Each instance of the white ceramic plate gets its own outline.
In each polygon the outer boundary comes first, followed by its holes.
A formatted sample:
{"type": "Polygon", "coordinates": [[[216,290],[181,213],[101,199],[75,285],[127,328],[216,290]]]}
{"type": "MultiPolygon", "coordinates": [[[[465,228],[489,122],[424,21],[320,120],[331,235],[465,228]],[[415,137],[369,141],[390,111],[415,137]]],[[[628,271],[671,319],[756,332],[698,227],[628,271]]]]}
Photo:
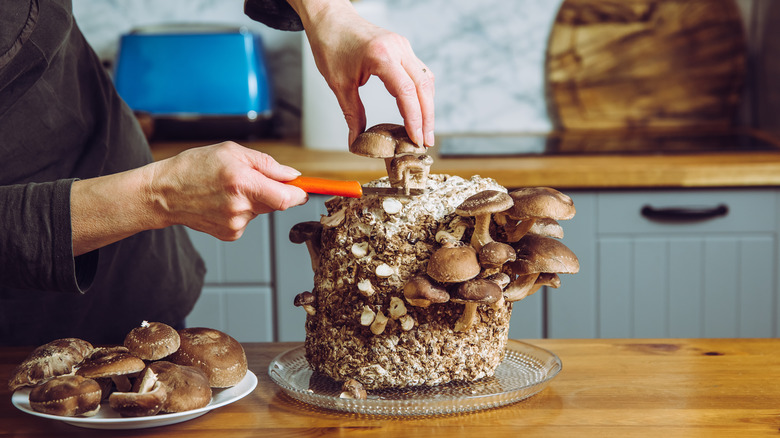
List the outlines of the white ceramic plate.
{"type": "Polygon", "coordinates": [[[90,417],[66,417],[47,414],[35,411],[30,407],[29,398],[30,388],[21,389],[14,392],[12,396],[12,404],[22,411],[35,416],[61,421],[73,425],[86,428],[103,429],[140,429],[168,425],[183,422],[200,416],[212,410],[232,403],[246,396],[254,390],[258,381],[256,375],[249,370],[245,376],[236,386],[222,389],[213,389],[211,402],[203,408],[177,413],[165,414],[143,417],[124,418],[110,408],[107,402],[103,403],[98,413],[90,417]]]}

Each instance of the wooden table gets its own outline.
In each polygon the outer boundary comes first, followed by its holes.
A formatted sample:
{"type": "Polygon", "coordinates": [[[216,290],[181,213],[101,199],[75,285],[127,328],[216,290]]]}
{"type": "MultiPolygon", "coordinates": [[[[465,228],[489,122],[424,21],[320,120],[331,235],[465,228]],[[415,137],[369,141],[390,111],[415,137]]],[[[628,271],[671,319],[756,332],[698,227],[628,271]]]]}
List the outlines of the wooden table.
{"type": "MultiPolygon", "coordinates": [[[[187,422],[155,428],[126,431],[91,430],[29,415],[12,407],[10,393],[3,384],[0,408],[0,436],[51,437],[65,436],[80,437],[98,436],[195,437],[223,438],[239,436],[267,437],[346,436],[389,436],[401,438],[447,436],[491,437],[502,436],[534,437],[645,436],[700,436],[713,437],[778,436],[780,422],[780,339],[550,340],[526,341],[556,353],[563,361],[563,369],[544,391],[524,401],[498,408],[465,414],[414,418],[375,417],[322,410],[293,400],[276,387],[267,375],[267,366],[276,355],[298,345],[289,343],[245,345],[251,369],[259,378],[259,385],[252,394],[234,403],[187,422]]],[[[12,369],[30,350],[20,348],[0,348],[0,377],[6,382],[12,369]]]]}

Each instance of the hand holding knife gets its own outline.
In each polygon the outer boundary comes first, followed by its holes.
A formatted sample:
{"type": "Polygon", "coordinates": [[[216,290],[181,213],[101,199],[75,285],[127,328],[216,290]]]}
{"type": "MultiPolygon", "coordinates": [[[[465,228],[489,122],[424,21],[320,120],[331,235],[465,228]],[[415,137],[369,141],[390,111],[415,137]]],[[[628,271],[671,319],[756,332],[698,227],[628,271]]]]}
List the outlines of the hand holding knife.
{"type": "Polygon", "coordinates": [[[415,196],[423,193],[423,189],[410,189],[409,195],[406,195],[403,188],[387,187],[369,187],[363,186],[357,181],[351,181],[335,180],[322,178],[301,176],[286,183],[302,189],[308,193],[312,193],[348,197],[359,198],[365,195],[384,196],[415,196]]]}

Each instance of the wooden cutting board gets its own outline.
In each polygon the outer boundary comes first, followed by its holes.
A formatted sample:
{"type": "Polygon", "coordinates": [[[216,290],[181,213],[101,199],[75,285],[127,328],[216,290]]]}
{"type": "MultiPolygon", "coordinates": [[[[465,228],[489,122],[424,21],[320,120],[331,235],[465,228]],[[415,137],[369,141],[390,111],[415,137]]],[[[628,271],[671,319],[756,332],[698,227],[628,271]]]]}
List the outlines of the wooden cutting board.
{"type": "Polygon", "coordinates": [[[739,102],[746,71],[746,44],[740,12],[733,0],[564,0],[552,28],[547,53],[546,67],[548,100],[554,122],[560,129],[594,129],[724,127],[732,124],[739,102]]]}

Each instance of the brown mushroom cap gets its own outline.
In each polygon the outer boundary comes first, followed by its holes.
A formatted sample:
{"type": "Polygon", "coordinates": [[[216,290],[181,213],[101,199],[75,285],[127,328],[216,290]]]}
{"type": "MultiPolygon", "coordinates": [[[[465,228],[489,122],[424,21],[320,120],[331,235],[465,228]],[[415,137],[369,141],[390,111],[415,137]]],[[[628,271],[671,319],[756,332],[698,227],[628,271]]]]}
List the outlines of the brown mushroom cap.
{"type": "Polygon", "coordinates": [[[510,245],[505,243],[493,241],[486,244],[479,251],[478,256],[480,265],[484,268],[501,268],[505,263],[517,260],[516,259],[516,253],[514,248],[510,245]]]}
{"type": "Polygon", "coordinates": [[[147,367],[144,372],[143,377],[139,379],[139,388],[134,392],[114,392],[109,397],[109,405],[123,417],[138,417],[155,415],[161,411],[167,399],[167,392],[166,388],[162,383],[158,381],[157,376],[152,369],[147,367]]]}
{"type": "Polygon", "coordinates": [[[298,294],[294,297],[294,306],[299,307],[303,307],[309,315],[313,315],[317,314],[314,305],[316,296],[311,292],[305,291],[298,294]]]}
{"type": "Polygon", "coordinates": [[[339,398],[358,399],[363,399],[363,400],[367,398],[367,393],[363,385],[358,381],[354,379],[349,379],[343,383],[342,388],[342,392],[339,398]]]}
{"type": "Polygon", "coordinates": [[[499,272],[488,276],[484,278],[497,284],[503,291],[506,287],[510,284],[511,280],[510,276],[503,272],[499,272]]]}
{"type": "Polygon", "coordinates": [[[514,205],[514,201],[507,193],[496,190],[484,190],[465,199],[456,209],[456,213],[462,216],[475,216],[485,214],[491,214],[507,210],[514,205]]]}
{"type": "Polygon", "coordinates": [[[443,303],[449,301],[450,296],[445,289],[431,282],[428,277],[420,275],[411,278],[404,286],[404,297],[411,305],[419,307],[427,307],[433,303],[443,303]]]}
{"type": "Polygon", "coordinates": [[[299,244],[310,241],[319,243],[321,233],[323,228],[322,224],[318,221],[305,221],[295,224],[290,230],[289,235],[289,239],[292,243],[299,244]]]}
{"type": "Polygon", "coordinates": [[[561,242],[555,239],[531,234],[527,234],[513,245],[517,252],[517,260],[508,264],[513,274],[518,275],[547,272],[548,273],[561,273],[572,274],[579,271],[579,261],[575,254],[561,242]]]}
{"type": "Polygon", "coordinates": [[[562,227],[558,221],[550,218],[537,218],[531,226],[527,233],[535,234],[546,237],[553,237],[561,240],[564,236],[564,232],[562,227]]]}
{"type": "Polygon", "coordinates": [[[35,411],[53,415],[68,416],[90,416],[95,414],[99,411],[102,394],[101,387],[95,380],[76,375],[69,375],[56,377],[32,389],[29,395],[30,406],[35,411]]]}
{"type": "Polygon", "coordinates": [[[179,349],[169,357],[170,361],[177,364],[194,366],[203,370],[209,379],[210,386],[220,388],[233,386],[240,382],[246,375],[248,367],[245,351],[239,342],[228,334],[215,329],[197,327],[179,330],[181,341],[179,349]]]}
{"type": "Polygon", "coordinates": [[[93,346],[89,342],[76,338],[61,338],[35,348],[12,372],[8,384],[9,390],[14,391],[25,386],[34,386],[52,377],[72,373],[74,368],[92,352],[93,346]]]}
{"type": "Polygon", "coordinates": [[[323,226],[319,221],[307,221],[298,223],[291,228],[289,234],[289,240],[293,243],[299,244],[305,242],[310,256],[312,268],[315,272],[318,268],[321,248],[321,237],[323,226]]]}
{"type": "Polygon", "coordinates": [[[576,212],[572,199],[567,195],[555,189],[547,187],[533,187],[514,190],[508,194],[513,200],[513,205],[508,211],[509,216],[515,219],[522,220],[528,218],[548,218],[558,220],[567,220],[573,218],[576,212]]]}
{"type": "Polygon", "coordinates": [[[140,327],[133,328],[126,336],[124,342],[124,346],[134,355],[144,360],[157,360],[167,356],[178,349],[180,342],[180,337],[176,330],[172,327],[166,324],[159,322],[151,322],[143,321],[140,327]]]}
{"type": "Polygon", "coordinates": [[[460,284],[457,289],[455,294],[451,297],[451,301],[457,303],[461,303],[465,305],[463,314],[456,322],[454,330],[460,332],[466,331],[472,327],[477,318],[477,307],[481,304],[493,304],[499,302],[503,297],[501,288],[496,282],[484,279],[472,279],[460,284]]]}
{"type": "MultiPolygon", "coordinates": [[[[207,406],[211,401],[212,392],[208,378],[202,369],[192,366],[179,365],[166,361],[158,361],[149,363],[148,367],[156,375],[158,380],[165,389],[166,399],[160,411],[170,413],[182,412],[207,406]]],[[[138,379],[133,388],[135,392],[139,392],[142,379],[138,379]]]]}
{"type": "Polygon", "coordinates": [[[111,378],[118,391],[127,391],[130,387],[129,377],[136,375],[144,369],[146,365],[143,360],[129,353],[125,347],[111,347],[109,348],[98,348],[86,359],[79,366],[75,374],[94,379],[111,378]]]}
{"type": "Polygon", "coordinates": [[[296,295],[294,299],[294,306],[298,307],[306,305],[310,305],[314,303],[315,299],[315,295],[308,291],[306,291],[296,295]]]}
{"type": "Polygon", "coordinates": [[[350,152],[359,155],[372,158],[389,158],[402,153],[425,153],[425,148],[417,145],[410,140],[403,125],[384,123],[373,126],[357,136],[355,140],[349,147],[350,152]]]}
{"type": "Polygon", "coordinates": [[[89,378],[95,378],[110,377],[135,374],[143,371],[146,365],[143,360],[125,351],[111,348],[105,349],[96,349],[91,356],[83,361],[76,372],[76,374],[89,378]]]}
{"type": "Polygon", "coordinates": [[[458,287],[455,294],[451,298],[452,302],[463,304],[469,303],[482,304],[491,304],[499,300],[502,295],[501,287],[496,282],[486,279],[472,279],[462,283],[458,287]]]}
{"type": "Polygon", "coordinates": [[[480,268],[475,249],[467,245],[452,245],[446,244],[432,253],[429,259],[427,267],[427,274],[436,281],[444,283],[452,283],[465,281],[475,277],[479,274],[480,268]]]}

